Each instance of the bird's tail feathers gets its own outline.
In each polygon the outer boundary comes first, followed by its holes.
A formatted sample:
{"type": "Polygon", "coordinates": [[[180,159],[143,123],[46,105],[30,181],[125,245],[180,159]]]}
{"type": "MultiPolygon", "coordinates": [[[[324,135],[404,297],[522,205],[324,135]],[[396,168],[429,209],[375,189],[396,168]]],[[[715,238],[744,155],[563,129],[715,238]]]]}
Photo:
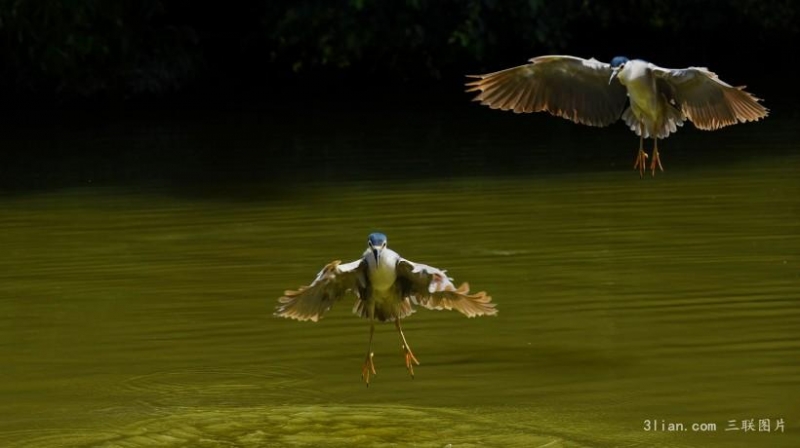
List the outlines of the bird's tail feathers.
{"type": "Polygon", "coordinates": [[[645,138],[652,138],[665,139],[672,133],[676,132],[678,127],[682,126],[686,118],[679,109],[671,106],[667,106],[665,112],[665,118],[660,125],[655,124],[640,126],[640,121],[635,115],[630,107],[626,108],[622,115],[622,118],[626,124],[637,136],[641,136],[645,138]]]}
{"type": "MultiPolygon", "coordinates": [[[[412,306],[408,298],[406,298],[394,304],[394,310],[387,313],[387,312],[379,307],[375,307],[375,313],[374,318],[379,321],[393,321],[397,318],[404,318],[412,314],[416,311],[412,306]]],[[[364,318],[369,318],[369,311],[367,307],[367,302],[357,298],[353,308],[353,313],[364,318]]]]}

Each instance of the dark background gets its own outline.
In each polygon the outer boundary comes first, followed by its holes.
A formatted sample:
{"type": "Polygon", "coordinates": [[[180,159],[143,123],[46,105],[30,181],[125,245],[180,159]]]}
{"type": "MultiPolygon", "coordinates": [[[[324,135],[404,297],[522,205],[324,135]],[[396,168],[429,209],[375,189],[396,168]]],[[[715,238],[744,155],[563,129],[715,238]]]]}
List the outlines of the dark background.
{"type": "Polygon", "coordinates": [[[706,66],[732,85],[746,85],[771,111],[764,123],[734,126],[723,133],[709,133],[686,127],[662,146],[678,173],[687,167],[732,162],[772,152],[794,151],[800,94],[796,69],[799,11],[797,0],[666,0],[598,2],[587,0],[293,0],[231,2],[56,0],[0,0],[0,191],[25,191],[81,185],[168,183],[196,192],[207,186],[243,181],[274,185],[316,181],[474,175],[522,175],[580,170],[629,170],[637,140],[621,123],[601,130],[538,114],[514,115],[479,106],[464,91],[465,75],[485,73],[526,63],[529,58],[546,54],[568,54],[607,61],[617,55],[646,59],[664,67],[706,66]]]}
{"type": "Polygon", "coordinates": [[[544,54],[568,54],[608,61],[617,54],[645,59],[665,67],[706,66],[733,85],[745,84],[773,107],[792,107],[798,92],[796,77],[790,65],[795,58],[800,18],[795,0],[661,0],[598,2],[587,0],[395,0],[321,0],[213,2],[154,0],[108,2],[97,0],[4,0],[0,5],[0,88],[5,109],[103,106],[142,107],[169,104],[211,105],[220,101],[297,101],[327,97],[351,101],[383,95],[405,98],[418,94],[462,102],[464,74],[487,72],[524,63],[528,58],[544,54]]]}

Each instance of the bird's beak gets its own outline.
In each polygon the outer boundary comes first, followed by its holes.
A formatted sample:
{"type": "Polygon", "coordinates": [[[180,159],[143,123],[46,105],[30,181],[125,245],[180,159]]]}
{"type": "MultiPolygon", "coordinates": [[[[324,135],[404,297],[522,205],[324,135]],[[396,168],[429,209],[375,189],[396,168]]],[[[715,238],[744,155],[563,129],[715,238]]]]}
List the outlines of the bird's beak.
{"type": "Polygon", "coordinates": [[[614,68],[611,75],[610,76],[608,83],[610,85],[613,80],[618,76],[619,72],[619,68],[614,68]]]}
{"type": "Polygon", "coordinates": [[[376,262],[377,263],[378,261],[379,249],[375,248],[374,247],[372,251],[376,262]]]}

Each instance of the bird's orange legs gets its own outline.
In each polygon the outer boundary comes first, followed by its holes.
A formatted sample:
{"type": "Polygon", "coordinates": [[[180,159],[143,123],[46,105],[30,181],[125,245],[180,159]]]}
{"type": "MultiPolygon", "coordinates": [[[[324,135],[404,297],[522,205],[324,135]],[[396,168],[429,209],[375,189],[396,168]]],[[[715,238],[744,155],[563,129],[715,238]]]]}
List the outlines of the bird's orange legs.
{"type": "Polygon", "coordinates": [[[654,145],[652,161],[651,160],[650,168],[652,176],[654,176],[656,167],[657,167],[663,172],[664,170],[662,165],[660,159],[657,147],[657,138],[654,138],[654,145]]]}
{"type": "Polygon", "coordinates": [[[643,131],[640,136],[640,145],[636,159],[633,168],[634,170],[639,169],[640,178],[642,178],[644,173],[646,160],[648,156],[643,147],[643,143],[644,137],[643,138],[643,131]]]}
{"type": "MultiPolygon", "coordinates": [[[[374,356],[372,349],[372,344],[374,333],[374,303],[369,305],[368,313],[370,320],[370,334],[369,345],[367,355],[362,368],[362,378],[365,382],[367,387],[369,387],[370,376],[377,374],[373,360],[374,356]]],[[[414,377],[413,364],[419,365],[420,364],[412,352],[403,333],[398,316],[395,320],[395,326],[399,334],[403,351],[404,351],[406,367],[412,378],[414,377]]]]}
{"type": "Polygon", "coordinates": [[[368,350],[366,358],[364,363],[362,367],[362,378],[365,382],[367,387],[369,387],[370,374],[376,375],[376,371],[373,360],[374,354],[372,351],[372,344],[374,332],[374,303],[369,307],[370,327],[370,337],[368,350]]]}
{"type": "Polygon", "coordinates": [[[400,323],[400,319],[396,317],[395,321],[395,325],[399,333],[401,340],[402,345],[402,349],[404,350],[406,366],[412,378],[414,377],[413,366],[412,361],[417,365],[419,365],[419,362],[413,354],[406,340],[401,328],[400,323]]]}
{"type": "MultiPolygon", "coordinates": [[[[644,174],[646,161],[648,156],[643,147],[644,133],[643,125],[640,122],[640,145],[636,159],[633,168],[634,170],[639,169],[640,178],[642,178],[644,174]]],[[[657,166],[663,173],[664,170],[660,160],[657,144],[657,138],[654,138],[654,142],[653,157],[649,167],[651,171],[653,177],[657,166]]]]}

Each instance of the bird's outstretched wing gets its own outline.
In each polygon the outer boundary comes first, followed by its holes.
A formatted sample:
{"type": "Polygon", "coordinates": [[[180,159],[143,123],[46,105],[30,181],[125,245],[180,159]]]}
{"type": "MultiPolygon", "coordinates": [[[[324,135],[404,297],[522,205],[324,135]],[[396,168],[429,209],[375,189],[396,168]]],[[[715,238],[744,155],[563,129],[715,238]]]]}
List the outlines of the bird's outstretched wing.
{"type": "Polygon", "coordinates": [[[467,92],[481,92],[473,99],[493,109],[512,110],[517,113],[545,111],[577,123],[593,126],[607,126],[618,120],[627,101],[626,89],[618,82],[608,83],[613,70],[610,65],[593,59],[586,59],[570,56],[552,55],[536,57],[530,60],[528,64],[484,75],[468,75],[476,80],[467,83],[467,92]]]}
{"type": "Polygon", "coordinates": [[[429,309],[442,310],[456,310],[469,317],[498,314],[491,297],[482,291],[474,294],[469,294],[469,285],[465,282],[457,289],[444,271],[434,267],[401,259],[397,265],[397,271],[398,279],[402,279],[404,288],[403,294],[411,298],[414,303],[429,309]]]}
{"type": "Polygon", "coordinates": [[[365,269],[367,264],[361,259],[343,265],[339,260],[331,262],[320,271],[312,284],[308,286],[302,286],[296,291],[287,290],[278,300],[280,304],[274,314],[278,316],[304,321],[309,320],[316,322],[331,308],[333,304],[344,296],[347,292],[352,290],[359,297],[366,283],[365,269]]]}
{"type": "Polygon", "coordinates": [[[691,67],[684,69],[668,69],[657,67],[652,69],[658,83],[671,93],[672,98],[685,116],[698,128],[704,130],[714,130],[734,124],[758,120],[768,115],[768,109],[759,103],[760,99],[744,91],[744,87],[734,87],[720,80],[716,74],[705,68],[697,67],[691,67]]]}

